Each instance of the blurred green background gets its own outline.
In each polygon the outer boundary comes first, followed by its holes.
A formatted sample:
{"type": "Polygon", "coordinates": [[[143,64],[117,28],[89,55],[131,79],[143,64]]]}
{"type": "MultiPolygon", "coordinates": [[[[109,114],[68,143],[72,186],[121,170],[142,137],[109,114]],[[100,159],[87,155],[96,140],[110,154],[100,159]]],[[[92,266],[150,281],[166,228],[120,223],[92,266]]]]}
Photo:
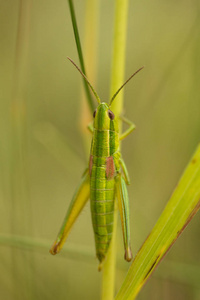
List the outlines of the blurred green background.
{"type": "MultiPolygon", "coordinates": [[[[16,76],[15,65],[17,33],[19,21],[20,1],[8,0],[0,0],[0,208],[0,227],[2,236],[16,235],[29,237],[41,241],[44,245],[43,249],[35,247],[31,250],[27,250],[23,247],[11,247],[1,240],[0,249],[0,291],[1,299],[100,299],[101,275],[97,270],[98,263],[96,259],[89,204],[85,208],[70,234],[66,246],[75,249],[74,255],[63,253],[54,257],[49,254],[48,250],[56,236],[72,196],[87,163],[80,127],[81,109],[81,77],[65,58],[68,56],[78,63],[77,54],[67,1],[39,0],[32,1],[30,13],[30,27],[27,36],[28,55],[23,89],[23,102],[15,97],[15,82],[20,79],[16,76]],[[89,251],[90,255],[80,254],[85,251],[89,251]]],[[[131,215],[131,228],[132,248],[134,256],[156,222],[199,141],[200,123],[200,2],[196,0],[169,1],[163,0],[145,1],[130,1],[127,42],[126,78],[144,64],[146,68],[126,86],[124,93],[125,99],[124,114],[137,125],[137,130],[123,142],[122,153],[129,170],[132,184],[129,188],[131,215]]],[[[200,219],[198,214],[175,244],[139,295],[137,299],[172,299],[200,299],[200,219]]],[[[97,48],[97,72],[95,87],[102,100],[106,101],[109,97],[114,9],[114,1],[101,0],[99,7],[99,32],[97,48]]],[[[123,261],[123,246],[120,222],[118,222],[116,291],[118,291],[129,265],[123,261]]],[[[84,35],[85,1],[76,0],[75,4],[81,39],[84,35]]],[[[95,81],[90,77],[91,84],[95,81]]],[[[22,63],[25,58],[22,54],[22,63]]]]}

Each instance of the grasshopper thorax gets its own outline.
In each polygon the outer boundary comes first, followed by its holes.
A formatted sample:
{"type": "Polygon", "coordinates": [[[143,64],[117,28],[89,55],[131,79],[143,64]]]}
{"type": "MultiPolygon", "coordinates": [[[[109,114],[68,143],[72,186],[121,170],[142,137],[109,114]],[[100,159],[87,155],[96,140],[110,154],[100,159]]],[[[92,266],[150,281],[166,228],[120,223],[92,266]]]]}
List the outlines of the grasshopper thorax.
{"type": "Polygon", "coordinates": [[[116,124],[116,118],[114,114],[110,109],[108,104],[104,102],[103,102],[99,104],[97,108],[94,112],[93,114],[94,120],[94,128],[98,130],[109,130],[114,127],[116,128],[117,127],[113,125],[116,124]]]}

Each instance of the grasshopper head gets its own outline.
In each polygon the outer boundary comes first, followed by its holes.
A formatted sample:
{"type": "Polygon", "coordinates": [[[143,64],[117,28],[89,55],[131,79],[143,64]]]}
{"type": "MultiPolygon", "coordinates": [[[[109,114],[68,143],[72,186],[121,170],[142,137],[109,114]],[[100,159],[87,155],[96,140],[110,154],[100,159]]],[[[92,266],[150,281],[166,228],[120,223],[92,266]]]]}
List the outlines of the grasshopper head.
{"type": "Polygon", "coordinates": [[[109,105],[106,103],[103,102],[99,104],[97,108],[94,112],[93,114],[94,120],[94,128],[100,130],[108,130],[111,128],[115,121],[115,116],[113,112],[109,109],[109,105]]]}

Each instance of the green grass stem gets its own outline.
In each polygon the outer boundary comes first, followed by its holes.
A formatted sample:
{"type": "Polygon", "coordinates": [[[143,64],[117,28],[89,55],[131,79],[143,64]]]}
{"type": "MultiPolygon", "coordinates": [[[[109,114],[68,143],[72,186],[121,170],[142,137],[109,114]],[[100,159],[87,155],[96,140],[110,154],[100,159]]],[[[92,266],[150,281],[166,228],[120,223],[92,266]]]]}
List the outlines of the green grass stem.
{"type": "MultiPolygon", "coordinates": [[[[73,27],[74,33],[77,49],[78,54],[81,68],[82,72],[87,76],[86,72],[85,67],[83,56],[82,48],[80,40],[78,28],[76,18],[73,2],[72,0],[68,0],[70,11],[71,18],[73,27]]],[[[88,104],[92,113],[93,113],[94,109],[94,104],[91,95],[88,85],[84,79],[83,78],[83,82],[85,90],[87,96],[88,104]]]]}
{"type": "MultiPolygon", "coordinates": [[[[95,86],[97,69],[97,58],[98,46],[99,28],[100,0],[87,0],[86,3],[85,15],[84,42],[83,46],[85,55],[84,56],[85,62],[87,66],[87,75],[89,80],[95,89],[96,90],[95,86]]],[[[81,102],[80,113],[81,111],[80,120],[80,130],[82,134],[84,147],[87,161],[89,153],[91,144],[91,134],[88,130],[87,126],[92,120],[93,109],[92,113],[87,101],[86,94],[82,92],[81,98],[81,102]]],[[[94,107],[96,107],[97,103],[96,98],[95,100],[94,107]]]]}
{"type": "MultiPolygon", "coordinates": [[[[124,79],[125,67],[125,58],[126,42],[127,24],[128,4],[128,0],[115,0],[115,15],[114,26],[113,55],[111,77],[111,88],[110,92],[111,98],[114,94],[123,83],[124,79]]],[[[106,260],[103,268],[102,283],[102,300],[112,300],[114,297],[115,268],[116,252],[116,237],[117,217],[117,213],[115,213],[114,218],[114,227],[115,229],[113,233],[112,242],[109,251],[108,256],[106,260]]],[[[115,115],[120,115],[122,111],[123,105],[123,90],[117,97],[111,108],[115,115]]],[[[120,131],[121,129],[121,123],[120,125],[120,131]]]]}
{"type": "MultiPolygon", "coordinates": [[[[32,226],[31,219],[31,211],[29,193],[29,186],[27,170],[28,163],[27,162],[27,142],[26,103],[25,96],[27,72],[29,45],[30,27],[31,5],[31,0],[21,0],[20,2],[16,43],[15,58],[13,82],[13,86],[11,104],[11,152],[10,150],[11,160],[10,176],[11,192],[11,201],[12,205],[11,212],[11,228],[12,234],[19,234],[30,235],[32,226]]],[[[24,254],[20,251],[14,250],[12,254],[13,280],[15,299],[20,299],[20,285],[24,286],[23,294],[26,299],[33,299],[33,287],[34,281],[32,272],[33,256],[30,257],[29,253],[24,254]],[[19,279],[21,280],[19,284],[19,279]]]]}

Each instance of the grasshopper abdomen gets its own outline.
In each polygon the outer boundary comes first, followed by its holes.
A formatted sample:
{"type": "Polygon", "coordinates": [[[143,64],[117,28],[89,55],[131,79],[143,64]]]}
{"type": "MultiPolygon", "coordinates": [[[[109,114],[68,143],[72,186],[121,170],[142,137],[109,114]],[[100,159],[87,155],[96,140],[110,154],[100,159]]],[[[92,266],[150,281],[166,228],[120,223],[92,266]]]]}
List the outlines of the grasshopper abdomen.
{"type": "Polygon", "coordinates": [[[96,254],[101,264],[105,257],[112,238],[113,228],[114,207],[115,193],[115,175],[118,170],[116,168],[113,155],[118,151],[119,143],[119,135],[117,125],[114,120],[113,115],[106,103],[101,103],[98,107],[94,115],[93,136],[91,148],[90,163],[89,169],[90,171],[90,197],[92,220],[95,238],[96,250],[96,254]]]}

